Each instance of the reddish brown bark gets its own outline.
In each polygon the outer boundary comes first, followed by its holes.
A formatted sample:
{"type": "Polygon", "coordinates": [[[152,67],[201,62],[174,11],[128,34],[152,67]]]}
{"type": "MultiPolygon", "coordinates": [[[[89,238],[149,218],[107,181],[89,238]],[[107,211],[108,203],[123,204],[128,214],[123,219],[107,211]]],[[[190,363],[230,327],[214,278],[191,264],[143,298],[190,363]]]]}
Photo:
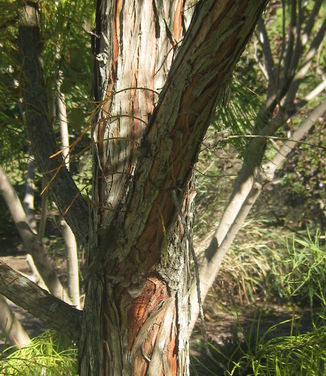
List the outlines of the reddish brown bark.
{"type": "Polygon", "coordinates": [[[82,343],[80,350],[82,375],[96,374],[115,375],[119,374],[148,375],[188,375],[188,315],[186,298],[189,267],[185,247],[176,247],[175,242],[184,240],[184,231],[180,225],[173,241],[177,211],[174,195],[182,203],[202,139],[218,100],[223,96],[225,87],[235,65],[266,2],[262,0],[221,1],[207,0],[198,3],[193,20],[181,45],[184,1],[176,0],[167,2],[150,0],[139,2],[118,0],[111,2],[99,1],[99,8],[97,35],[101,35],[97,45],[99,79],[98,99],[103,101],[94,135],[97,154],[95,200],[102,204],[95,214],[94,243],[89,255],[92,272],[88,281],[82,343]],[[104,68],[100,64],[104,55],[108,58],[104,68]]]}
{"type": "MultiPolygon", "coordinates": [[[[66,211],[67,207],[79,217],[69,219],[82,241],[89,240],[87,255],[86,300],[79,349],[80,375],[143,375],[185,375],[189,374],[188,359],[188,321],[189,257],[183,224],[185,220],[177,209],[183,203],[194,163],[212,114],[223,95],[235,65],[267,0],[207,0],[197,2],[192,21],[186,34],[184,28],[185,0],[98,0],[95,36],[96,65],[95,70],[95,96],[100,108],[94,132],[94,183],[90,238],[88,240],[88,227],[79,222],[88,222],[88,211],[71,179],[65,178],[67,172],[57,164],[43,166],[43,170],[58,169],[54,181],[63,183],[70,182],[70,188],[63,197],[59,189],[55,190],[61,210],[66,211]],[[179,228],[175,223],[179,214],[179,228]]],[[[29,103],[38,103],[42,95],[43,86],[39,55],[23,43],[30,62],[25,68],[31,83],[37,81],[42,90],[27,89],[34,95],[24,100],[29,103]],[[33,66],[33,59],[39,62],[33,66]]],[[[37,139],[50,139],[48,126],[44,117],[31,111],[29,121],[32,125],[29,132],[37,139]],[[45,124],[43,133],[35,128],[41,121],[45,124]]],[[[40,162],[48,151],[55,148],[53,142],[39,156],[40,162]]],[[[30,31],[39,33],[36,23],[30,31]]],[[[46,101],[38,107],[47,108],[46,101]]],[[[36,40],[30,34],[27,41],[36,40]]]]}

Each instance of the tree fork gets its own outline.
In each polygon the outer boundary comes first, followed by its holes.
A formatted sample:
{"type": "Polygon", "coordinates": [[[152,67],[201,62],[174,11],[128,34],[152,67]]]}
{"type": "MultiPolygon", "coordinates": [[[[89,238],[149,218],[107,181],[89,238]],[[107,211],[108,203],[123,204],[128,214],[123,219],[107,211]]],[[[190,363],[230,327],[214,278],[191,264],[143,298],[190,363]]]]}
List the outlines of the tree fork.
{"type": "Polygon", "coordinates": [[[198,3],[181,47],[173,32],[180,36],[180,1],[152,1],[137,3],[117,0],[98,2],[97,31],[98,38],[96,47],[98,98],[103,104],[94,133],[96,155],[94,200],[103,205],[92,216],[99,225],[93,229],[94,241],[88,252],[88,259],[92,267],[88,282],[80,347],[80,371],[82,375],[100,374],[111,375],[149,374],[188,375],[187,355],[177,360],[178,354],[189,338],[187,309],[180,305],[187,299],[186,287],[182,285],[185,274],[185,248],[170,247],[177,218],[177,211],[172,192],[176,193],[178,202],[182,203],[201,142],[217,103],[223,96],[234,67],[267,1],[220,1],[206,0],[198,3]],[[162,70],[158,61],[160,47],[165,51],[162,70]],[[165,7],[170,7],[169,18],[164,18],[165,7]],[[180,283],[182,288],[173,285],[172,280],[180,283]],[[163,87],[159,97],[155,93],[163,87]]]}

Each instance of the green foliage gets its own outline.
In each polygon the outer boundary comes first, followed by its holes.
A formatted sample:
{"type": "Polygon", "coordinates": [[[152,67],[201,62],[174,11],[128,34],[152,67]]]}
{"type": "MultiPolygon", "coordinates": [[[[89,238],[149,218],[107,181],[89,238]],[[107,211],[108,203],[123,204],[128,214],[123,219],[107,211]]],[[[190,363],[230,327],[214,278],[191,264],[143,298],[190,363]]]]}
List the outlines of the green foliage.
{"type": "Polygon", "coordinates": [[[294,318],[276,324],[271,326],[264,332],[261,331],[263,316],[261,315],[255,319],[248,330],[240,326],[239,328],[241,335],[235,334],[233,339],[221,346],[210,342],[204,347],[201,343],[201,357],[195,356],[191,356],[191,375],[253,376],[319,376],[326,375],[326,326],[324,325],[314,327],[312,331],[302,332],[295,332],[295,325],[294,318]],[[288,334],[282,335],[276,333],[287,331],[287,327],[289,327],[288,334]]]}
{"type": "Polygon", "coordinates": [[[326,227],[326,210],[325,206],[326,198],[326,161],[325,157],[326,143],[326,129],[322,125],[323,119],[315,125],[314,129],[308,137],[305,142],[299,144],[290,156],[284,169],[281,174],[281,182],[284,193],[284,204],[291,208],[300,207],[300,212],[298,212],[298,220],[302,228],[316,226],[317,222],[323,231],[326,227]],[[309,163],[309,168],[306,167],[309,163]]]}
{"type": "MultiPolygon", "coordinates": [[[[252,88],[251,89],[248,85],[255,81],[248,81],[247,75],[243,75],[243,70],[247,70],[242,65],[236,72],[230,88],[229,98],[219,105],[217,112],[217,117],[212,126],[217,131],[222,133],[222,147],[226,144],[230,144],[234,146],[236,150],[243,154],[248,143],[251,139],[250,135],[252,134],[255,127],[255,123],[259,109],[262,103],[262,99],[256,92],[259,86],[259,84],[252,88]]],[[[240,64],[251,64],[244,58],[240,64]]],[[[258,68],[251,68],[256,72],[258,68]]],[[[250,65],[246,68],[250,70],[250,65]]]]}
{"type": "Polygon", "coordinates": [[[310,375],[321,376],[326,374],[326,327],[322,326],[312,331],[303,334],[278,337],[267,340],[263,338],[259,340],[252,348],[243,347],[240,345],[237,352],[243,353],[238,360],[234,360],[230,359],[230,369],[223,374],[227,375],[282,376],[299,376],[310,375]]]}
{"type": "Polygon", "coordinates": [[[272,218],[265,218],[255,213],[244,224],[236,242],[232,247],[225,257],[220,273],[220,277],[216,282],[216,288],[221,290],[228,291],[226,295],[232,296],[232,305],[243,304],[247,304],[270,300],[277,295],[276,291],[278,288],[282,289],[282,282],[273,272],[275,266],[281,270],[283,266],[284,252],[284,237],[291,236],[291,233],[283,228],[273,227],[272,218]]]}
{"type": "MultiPolygon", "coordinates": [[[[289,231],[287,236],[293,241],[287,240],[284,246],[285,233],[281,229],[261,228],[262,222],[251,220],[244,227],[239,240],[226,256],[220,274],[220,278],[216,281],[215,288],[225,292],[225,296],[232,296],[233,304],[237,302],[241,304],[277,299],[284,304],[296,304],[303,307],[321,307],[326,308],[326,249],[324,237],[318,232],[312,237],[308,231],[308,236],[292,236],[289,231]],[[251,241],[245,245],[240,241],[247,236],[251,236],[251,241]]],[[[212,302],[207,310],[214,309],[214,302],[212,302]]]]}
{"type": "Polygon", "coordinates": [[[282,252],[282,265],[273,264],[273,280],[278,279],[278,293],[284,299],[291,300],[301,305],[305,306],[309,302],[310,306],[317,305],[326,308],[326,248],[325,241],[321,242],[321,237],[318,231],[313,238],[308,231],[307,237],[303,238],[293,237],[292,243],[288,243],[285,252],[282,252]]]}
{"type": "MultiPolygon", "coordinates": [[[[58,1],[46,1],[38,2],[41,16],[42,52],[43,66],[48,98],[50,106],[55,103],[55,98],[57,90],[57,80],[60,70],[63,76],[62,90],[65,94],[68,116],[68,122],[71,126],[71,137],[75,139],[86,124],[86,118],[92,106],[90,102],[91,90],[92,61],[91,50],[91,36],[85,29],[89,31],[94,20],[95,10],[93,1],[89,0],[76,1],[72,0],[62,0],[58,1]]],[[[2,13],[0,24],[1,29],[0,38],[0,142],[1,151],[0,163],[10,165],[11,161],[24,158],[28,152],[28,145],[23,122],[23,107],[20,84],[21,78],[21,60],[18,54],[18,11],[22,6],[21,1],[8,1],[0,0],[0,5],[2,13]]]]}
{"type": "Polygon", "coordinates": [[[72,343],[50,331],[48,331],[30,341],[31,343],[22,349],[11,352],[14,349],[8,349],[0,354],[0,374],[4,375],[25,376],[29,375],[38,376],[54,376],[61,375],[73,376],[77,375],[77,349],[72,343]]]}
{"type": "Polygon", "coordinates": [[[17,41],[17,37],[18,1],[8,1],[0,0],[1,15],[0,28],[1,31],[0,36],[0,147],[1,151],[0,156],[0,164],[11,158],[15,159],[22,156],[22,151],[26,150],[25,142],[26,136],[22,125],[21,110],[21,105],[18,99],[20,94],[18,82],[19,73],[17,69],[19,62],[17,41]]]}

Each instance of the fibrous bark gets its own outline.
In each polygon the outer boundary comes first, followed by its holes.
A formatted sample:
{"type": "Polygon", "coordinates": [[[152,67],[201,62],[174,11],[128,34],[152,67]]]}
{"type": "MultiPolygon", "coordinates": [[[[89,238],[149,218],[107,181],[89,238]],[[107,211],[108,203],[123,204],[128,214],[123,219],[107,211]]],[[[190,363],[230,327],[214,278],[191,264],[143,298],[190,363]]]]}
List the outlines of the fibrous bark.
{"type": "Polygon", "coordinates": [[[141,2],[125,0],[98,0],[95,36],[96,70],[96,96],[100,108],[94,134],[94,187],[92,215],[88,217],[88,209],[67,171],[55,145],[47,114],[47,105],[40,59],[40,43],[37,6],[30,2],[23,6],[20,19],[20,48],[24,61],[22,75],[27,128],[33,144],[33,152],[41,168],[47,175],[54,199],[81,243],[88,240],[87,263],[85,278],[87,292],[79,351],[81,375],[117,374],[152,375],[185,375],[189,373],[187,346],[188,338],[188,307],[184,308],[187,297],[189,270],[189,242],[184,241],[188,219],[180,214],[192,199],[188,184],[201,143],[217,103],[222,98],[231,78],[232,71],[251,34],[255,24],[267,1],[241,0],[208,0],[198,2],[186,35],[184,31],[187,23],[183,16],[185,1],[146,0],[141,2]],[[175,246],[174,233],[179,214],[178,235],[185,246],[175,246]],[[91,228],[89,239],[88,224],[91,228]]]}
{"type": "Polygon", "coordinates": [[[15,303],[43,321],[47,326],[56,330],[77,342],[80,336],[81,312],[59,299],[50,294],[45,290],[39,287],[27,278],[12,269],[4,263],[0,261],[0,293],[15,303]]]}
{"type": "MultiPolygon", "coordinates": [[[[100,203],[94,215],[94,223],[98,223],[89,256],[88,284],[83,324],[83,334],[80,350],[80,370],[82,374],[156,374],[189,374],[182,346],[186,343],[188,315],[183,305],[186,293],[181,289],[187,268],[185,252],[179,248],[170,247],[177,214],[174,195],[181,206],[201,142],[218,101],[223,95],[233,69],[266,2],[262,1],[204,1],[198,3],[191,23],[181,44],[176,35],[182,25],[182,2],[145,1],[137,4],[127,1],[98,1],[97,34],[99,38],[96,51],[98,64],[97,77],[99,92],[97,99],[103,102],[94,136],[95,140],[96,166],[94,201],[100,203]],[[156,56],[162,56],[157,50],[162,44],[165,52],[170,45],[175,56],[165,82],[164,74],[157,83],[156,76],[160,71],[156,56]],[[170,18],[163,17],[165,7],[170,7],[170,18]],[[101,324],[94,328],[94,322],[101,324]],[[164,87],[157,97],[160,87],[164,87]]],[[[163,69],[169,70],[169,61],[163,60],[163,69]]]]}

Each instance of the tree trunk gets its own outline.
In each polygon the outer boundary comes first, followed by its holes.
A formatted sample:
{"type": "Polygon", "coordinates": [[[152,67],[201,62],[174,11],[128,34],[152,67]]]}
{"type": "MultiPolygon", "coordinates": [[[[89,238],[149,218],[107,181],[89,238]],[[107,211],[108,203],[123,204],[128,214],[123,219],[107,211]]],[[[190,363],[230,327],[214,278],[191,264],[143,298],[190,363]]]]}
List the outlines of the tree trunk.
{"type": "MultiPolygon", "coordinates": [[[[88,251],[89,264],[96,266],[98,249],[107,242],[101,233],[100,228],[109,228],[117,208],[124,203],[137,157],[135,151],[139,146],[146,153],[146,145],[140,146],[142,135],[144,129],[150,120],[160,92],[166,80],[172,60],[177,51],[179,43],[184,33],[185,23],[183,17],[183,0],[173,0],[168,2],[147,0],[143,2],[98,1],[96,35],[104,35],[96,43],[96,85],[95,99],[103,103],[94,133],[94,138],[99,162],[96,166],[94,200],[102,205],[98,210],[94,210],[93,247],[88,251]]],[[[88,274],[87,299],[85,305],[83,334],[87,333],[86,344],[81,341],[80,370],[82,375],[105,374],[111,375],[126,374],[172,375],[177,373],[177,342],[176,288],[169,292],[167,282],[155,271],[147,273],[140,286],[137,281],[127,288],[117,288],[111,284],[104,272],[99,274],[90,267],[88,274]],[[99,303],[94,310],[94,301],[99,303]],[[94,321],[100,325],[94,328],[94,321]]],[[[186,367],[187,354],[181,356],[188,346],[184,346],[179,349],[179,359],[180,367],[186,367]]],[[[181,324],[186,325],[187,319],[181,324]]]]}
{"type": "Polygon", "coordinates": [[[233,69],[242,52],[267,1],[263,0],[209,0],[187,3],[183,0],[147,0],[136,2],[128,0],[98,0],[94,46],[96,56],[95,75],[95,97],[98,102],[98,116],[93,133],[94,172],[92,210],[90,217],[87,206],[58,154],[47,115],[47,102],[40,57],[39,15],[36,5],[31,2],[23,6],[20,18],[20,48],[24,62],[22,71],[24,103],[26,107],[26,123],[36,159],[43,173],[47,174],[50,189],[58,207],[81,242],[88,244],[85,275],[86,297],[79,348],[80,375],[189,375],[188,358],[189,286],[191,239],[191,218],[185,215],[192,200],[192,193],[188,185],[201,144],[211,118],[230,81],[233,69]],[[194,13],[187,31],[185,15],[189,16],[193,9],[194,13]]]}
{"type": "Polygon", "coordinates": [[[92,235],[87,254],[88,269],[86,275],[87,287],[79,355],[80,375],[188,375],[189,309],[188,295],[190,275],[190,247],[187,227],[190,220],[182,213],[193,198],[187,187],[200,144],[218,100],[222,97],[235,63],[243,49],[265,3],[253,1],[207,1],[199,3],[184,40],[185,23],[183,15],[184,1],[145,1],[136,3],[129,1],[99,1],[97,5],[97,19],[95,51],[97,64],[95,69],[96,99],[101,106],[93,135],[95,160],[94,197],[92,235]]]}

